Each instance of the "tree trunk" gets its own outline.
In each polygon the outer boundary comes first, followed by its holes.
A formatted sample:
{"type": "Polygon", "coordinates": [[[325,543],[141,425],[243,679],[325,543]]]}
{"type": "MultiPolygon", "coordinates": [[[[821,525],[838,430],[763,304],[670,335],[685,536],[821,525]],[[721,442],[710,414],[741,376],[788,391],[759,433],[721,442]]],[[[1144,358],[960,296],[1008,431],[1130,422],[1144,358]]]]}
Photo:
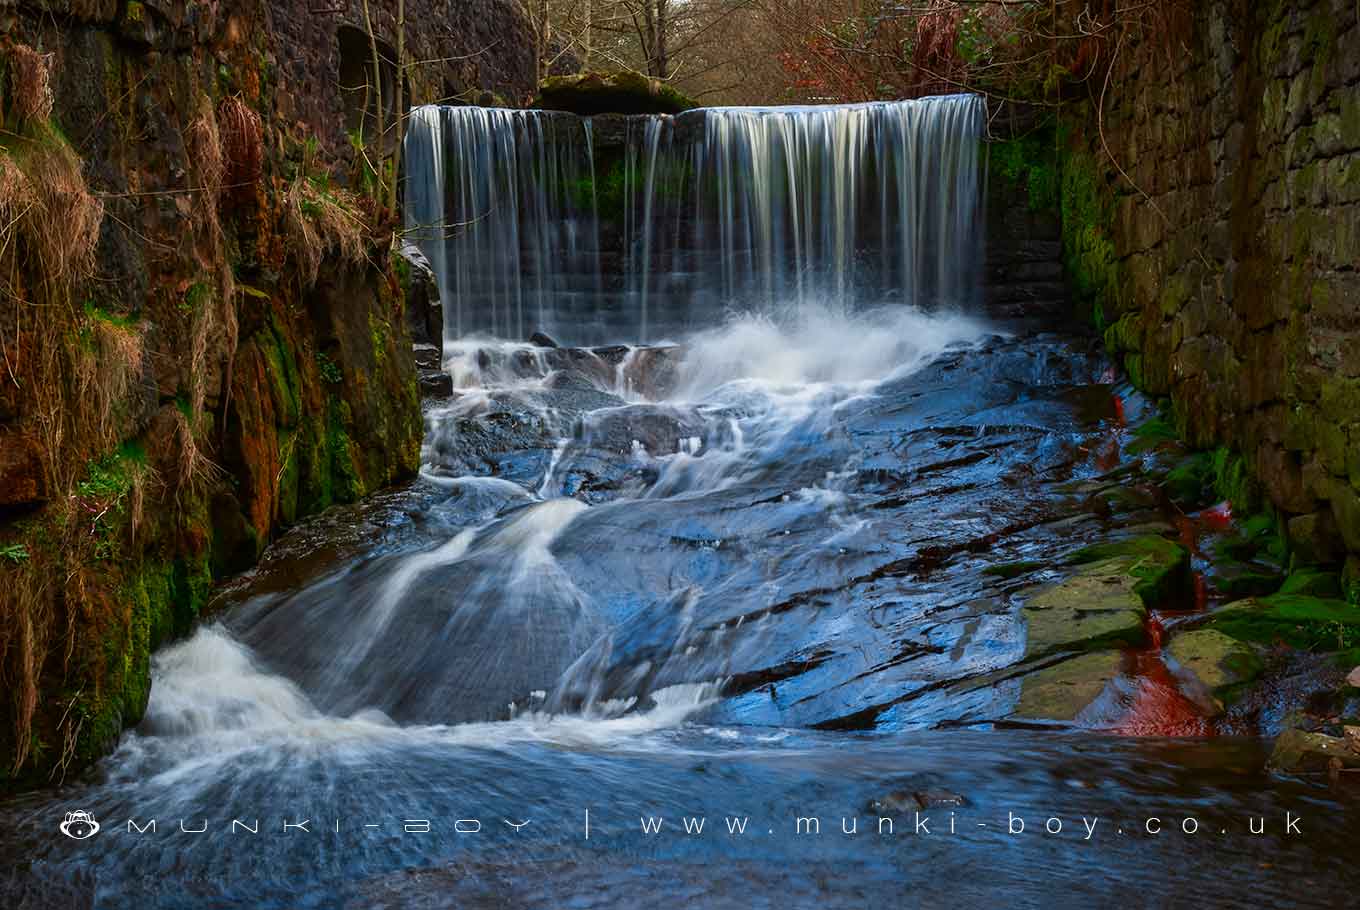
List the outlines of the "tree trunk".
{"type": "Polygon", "coordinates": [[[652,74],[657,78],[663,80],[667,78],[669,74],[668,46],[667,33],[669,26],[668,17],[670,0],[655,0],[656,8],[655,27],[656,31],[655,46],[656,50],[654,70],[652,74]]]}
{"type": "Polygon", "coordinates": [[[402,156],[405,118],[403,107],[403,90],[405,63],[405,21],[404,8],[405,0],[398,0],[396,30],[396,62],[394,80],[394,100],[395,128],[392,171],[392,180],[389,188],[388,207],[390,212],[395,213],[397,209],[399,176],[402,156]]]}
{"type": "MultiPolygon", "coordinates": [[[[381,89],[381,65],[376,34],[373,28],[369,0],[363,0],[363,9],[366,29],[369,35],[372,66],[373,90],[375,94],[375,125],[377,166],[375,196],[381,200],[384,188],[382,169],[382,148],[385,130],[385,113],[381,89]]],[[[362,142],[362,116],[360,122],[360,138],[362,142]]]]}

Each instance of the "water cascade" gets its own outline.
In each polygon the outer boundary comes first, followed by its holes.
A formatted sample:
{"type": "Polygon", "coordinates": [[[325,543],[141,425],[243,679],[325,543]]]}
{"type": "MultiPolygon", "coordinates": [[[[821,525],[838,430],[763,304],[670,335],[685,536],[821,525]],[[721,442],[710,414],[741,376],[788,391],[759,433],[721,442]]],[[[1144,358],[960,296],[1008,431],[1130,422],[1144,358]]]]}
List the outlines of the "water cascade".
{"type": "Polygon", "coordinates": [[[981,242],[979,151],[986,105],[976,96],[959,95],[902,102],[810,107],[703,109],[674,117],[582,118],[555,112],[428,106],[414,110],[406,141],[408,226],[435,268],[445,305],[446,336],[521,338],[538,329],[571,344],[655,341],[714,326],[731,310],[760,311],[810,304],[856,307],[901,302],[927,308],[968,307],[975,292],[981,242]]]}

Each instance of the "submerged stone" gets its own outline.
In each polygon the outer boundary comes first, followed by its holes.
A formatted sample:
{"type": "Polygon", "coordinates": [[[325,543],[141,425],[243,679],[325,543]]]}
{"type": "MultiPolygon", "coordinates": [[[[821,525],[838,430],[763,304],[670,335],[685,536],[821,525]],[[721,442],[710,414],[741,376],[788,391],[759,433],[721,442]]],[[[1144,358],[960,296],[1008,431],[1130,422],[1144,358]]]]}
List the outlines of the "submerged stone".
{"type": "Polygon", "coordinates": [[[1036,672],[1024,678],[1020,700],[1013,717],[1021,719],[1042,719],[1064,721],[1073,721],[1101,695],[1108,683],[1119,676],[1122,656],[1118,651],[1107,650],[1082,655],[1036,672]]]}

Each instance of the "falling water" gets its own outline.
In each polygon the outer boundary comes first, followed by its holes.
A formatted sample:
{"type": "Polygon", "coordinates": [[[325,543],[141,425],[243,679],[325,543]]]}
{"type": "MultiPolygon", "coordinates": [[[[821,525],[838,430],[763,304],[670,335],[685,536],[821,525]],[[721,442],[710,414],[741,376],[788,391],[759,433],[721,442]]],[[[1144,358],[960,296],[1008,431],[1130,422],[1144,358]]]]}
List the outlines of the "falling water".
{"type": "Polygon", "coordinates": [[[445,306],[447,335],[523,338],[537,328],[574,344],[657,340],[716,325],[727,311],[833,304],[842,309],[898,302],[924,307],[968,309],[976,290],[981,240],[979,144],[985,118],[985,103],[975,96],[961,95],[891,103],[806,107],[705,109],[671,117],[626,117],[620,130],[561,113],[458,107],[426,107],[415,110],[407,140],[408,223],[437,272],[445,306]]]}

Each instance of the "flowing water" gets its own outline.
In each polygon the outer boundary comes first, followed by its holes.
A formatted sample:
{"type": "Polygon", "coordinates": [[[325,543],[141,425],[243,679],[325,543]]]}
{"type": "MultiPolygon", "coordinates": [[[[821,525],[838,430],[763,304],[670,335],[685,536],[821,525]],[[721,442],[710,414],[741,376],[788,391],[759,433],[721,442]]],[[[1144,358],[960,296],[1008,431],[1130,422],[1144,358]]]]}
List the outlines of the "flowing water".
{"type": "MultiPolygon", "coordinates": [[[[445,296],[454,397],[428,404],[424,465],[418,481],[296,527],[226,591],[215,620],[157,654],[148,716],[87,779],[0,808],[0,851],[16,868],[0,885],[8,906],[270,907],[615,906],[646,901],[717,907],[902,904],[1033,906],[1116,900],[1135,906],[1341,905],[1355,885],[1353,793],[1265,774],[1258,739],[1119,737],[1137,687],[1114,684],[1100,711],[1073,726],[1016,723],[1025,585],[981,570],[1014,559],[1053,564],[1075,545],[1158,516],[1100,517],[1072,489],[1131,462],[1124,422],[1144,408],[1085,341],[1024,326],[999,327],[952,302],[967,301],[979,176],[968,142],[975,102],[955,99],[922,105],[706,113],[702,167],[787,175],[782,209],[696,217],[715,242],[745,249],[677,297],[619,297],[575,340],[624,342],[594,349],[539,348],[516,340],[531,323],[564,332],[591,227],[522,181],[527,172],[568,180],[588,169],[575,140],[525,140],[548,118],[513,111],[421,110],[435,183],[512,209],[518,237],[500,220],[426,246],[445,296]],[[864,265],[858,212],[828,224],[828,213],[882,202],[843,171],[869,167],[908,236],[868,244],[893,266],[864,265]],[[591,332],[664,325],[673,304],[705,323],[659,346],[591,332]],[[66,811],[88,811],[104,828],[80,842],[55,833],[66,811]],[[958,155],[924,194],[908,188],[945,153],[958,155]],[[962,244],[953,259],[934,254],[944,236],[962,244]]],[[[660,161],[670,124],[639,124],[639,160],[660,161]]],[[[644,204],[645,246],[671,228],[644,204]]],[[[747,207],[737,191],[715,198],[747,207]]]]}
{"type": "Polygon", "coordinates": [[[732,307],[847,304],[865,300],[973,309],[978,291],[975,269],[981,242],[979,149],[986,112],[980,98],[952,96],[907,103],[791,108],[727,108],[611,121],[607,137],[588,119],[542,111],[427,106],[413,111],[407,147],[407,223],[436,272],[444,296],[447,335],[524,338],[537,329],[570,344],[656,341],[714,327],[732,307]]]}

